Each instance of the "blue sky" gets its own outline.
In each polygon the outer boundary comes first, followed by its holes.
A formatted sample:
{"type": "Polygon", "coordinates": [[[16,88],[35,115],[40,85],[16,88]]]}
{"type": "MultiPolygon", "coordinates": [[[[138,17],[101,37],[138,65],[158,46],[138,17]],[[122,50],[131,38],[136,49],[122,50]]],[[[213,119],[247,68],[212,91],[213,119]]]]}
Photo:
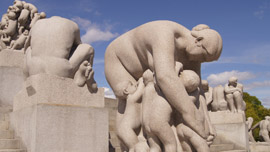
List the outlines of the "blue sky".
{"type": "MultiPolygon", "coordinates": [[[[179,23],[190,29],[198,24],[206,24],[220,33],[223,39],[223,51],[219,60],[211,63],[204,63],[202,66],[202,78],[208,80],[211,86],[215,86],[219,84],[224,85],[230,76],[237,76],[240,83],[244,84],[244,90],[252,95],[256,96],[262,101],[265,106],[270,107],[270,25],[270,0],[209,0],[199,1],[191,0],[187,1],[175,0],[131,0],[133,1],[123,0],[108,1],[102,0],[67,0],[63,1],[51,0],[28,0],[27,2],[32,3],[41,11],[46,12],[47,17],[56,16],[64,17],[72,20],[79,24],[81,31],[81,36],[83,41],[90,44],[94,47],[96,52],[94,61],[95,79],[97,80],[99,87],[109,87],[105,79],[104,72],[104,53],[109,43],[114,39],[127,31],[147,22],[155,20],[171,20],[179,23]]],[[[4,14],[10,4],[11,6],[14,0],[1,0],[0,5],[0,14],[4,14]]],[[[107,95],[111,95],[111,91],[107,89],[107,95]]]]}

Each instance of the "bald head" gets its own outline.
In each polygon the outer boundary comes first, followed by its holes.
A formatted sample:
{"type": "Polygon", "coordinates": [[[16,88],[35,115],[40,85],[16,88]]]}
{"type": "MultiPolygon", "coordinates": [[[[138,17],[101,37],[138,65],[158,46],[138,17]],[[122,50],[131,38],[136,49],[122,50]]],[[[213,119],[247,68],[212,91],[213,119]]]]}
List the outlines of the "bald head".
{"type": "Polygon", "coordinates": [[[207,63],[208,62],[216,60],[220,57],[222,50],[222,45],[223,47],[222,40],[222,39],[220,35],[217,31],[210,29],[207,28],[202,25],[203,26],[196,28],[199,29],[203,29],[198,31],[196,30],[191,31],[192,36],[196,38],[200,38],[202,40],[201,44],[202,46],[206,51],[205,59],[207,63]]]}

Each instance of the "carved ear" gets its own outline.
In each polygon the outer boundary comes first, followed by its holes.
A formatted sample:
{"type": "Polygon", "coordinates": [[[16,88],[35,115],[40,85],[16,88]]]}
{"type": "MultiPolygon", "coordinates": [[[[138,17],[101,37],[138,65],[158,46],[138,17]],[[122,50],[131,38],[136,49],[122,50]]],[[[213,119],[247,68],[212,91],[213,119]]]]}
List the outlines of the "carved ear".
{"type": "Polygon", "coordinates": [[[126,87],[123,91],[124,96],[125,95],[128,95],[129,93],[126,87]]]}

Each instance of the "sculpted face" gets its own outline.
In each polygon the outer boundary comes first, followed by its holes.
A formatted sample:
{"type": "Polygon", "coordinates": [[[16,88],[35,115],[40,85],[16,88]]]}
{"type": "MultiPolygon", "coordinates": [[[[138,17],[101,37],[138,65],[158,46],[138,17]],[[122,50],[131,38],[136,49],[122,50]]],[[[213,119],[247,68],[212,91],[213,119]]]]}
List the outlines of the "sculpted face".
{"type": "Polygon", "coordinates": [[[125,94],[129,95],[127,94],[133,94],[137,89],[137,85],[134,84],[130,82],[125,90],[125,94]]]}
{"type": "Polygon", "coordinates": [[[201,84],[202,82],[202,87],[204,91],[208,91],[209,86],[207,81],[206,80],[202,80],[201,84]]]}
{"type": "Polygon", "coordinates": [[[191,34],[194,39],[194,41],[189,44],[186,49],[188,58],[193,61],[208,62],[218,59],[221,53],[222,49],[222,40],[220,35],[215,31],[211,29],[204,29],[200,31],[191,31],[191,34]]]}

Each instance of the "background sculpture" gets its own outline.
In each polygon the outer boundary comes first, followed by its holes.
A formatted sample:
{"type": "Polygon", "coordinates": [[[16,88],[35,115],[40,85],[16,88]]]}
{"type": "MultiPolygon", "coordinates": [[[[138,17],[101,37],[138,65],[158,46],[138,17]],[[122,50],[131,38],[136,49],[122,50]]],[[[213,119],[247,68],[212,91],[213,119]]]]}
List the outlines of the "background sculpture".
{"type": "MultiPolygon", "coordinates": [[[[135,83],[143,74],[149,68],[155,75],[158,86],[168,101],[182,117],[184,124],[205,140],[209,137],[214,135],[214,129],[210,124],[210,130],[204,130],[204,127],[200,120],[197,120],[195,114],[199,111],[190,98],[182,82],[175,73],[175,62],[178,61],[182,63],[185,70],[191,70],[195,72],[200,76],[200,67],[202,62],[208,62],[216,60],[219,58],[222,48],[222,40],[219,34],[215,31],[211,29],[206,25],[198,25],[191,31],[177,23],[169,21],[153,21],[140,26],[124,34],[116,39],[107,47],[105,55],[105,74],[108,82],[118,99],[117,128],[119,128],[120,123],[126,113],[126,97],[124,93],[127,84],[122,82],[130,82],[135,83]]],[[[209,125],[209,118],[206,114],[206,120],[209,125]]]]}
{"type": "Polygon", "coordinates": [[[214,87],[213,92],[213,102],[211,104],[211,111],[215,112],[216,111],[224,111],[228,110],[227,100],[226,102],[224,92],[224,87],[221,85],[217,85],[219,86],[214,87]]]}
{"type": "Polygon", "coordinates": [[[270,116],[265,116],[265,118],[266,119],[262,120],[256,124],[250,129],[253,130],[258,127],[260,128],[259,135],[262,141],[269,142],[270,142],[269,132],[270,130],[270,116]]]}
{"type": "Polygon", "coordinates": [[[231,77],[228,82],[228,84],[226,84],[224,89],[227,102],[228,102],[229,107],[232,113],[233,112],[243,112],[245,110],[245,106],[246,106],[244,101],[243,100],[243,85],[237,82],[238,79],[235,77],[231,77]]]}
{"type": "Polygon", "coordinates": [[[84,86],[86,83],[90,92],[97,92],[97,85],[94,79],[94,72],[92,68],[93,64],[94,50],[90,45],[86,44],[82,44],[80,37],[79,29],[77,24],[70,20],[59,17],[52,17],[48,19],[39,20],[31,30],[29,47],[27,47],[26,54],[26,58],[24,72],[26,77],[40,73],[44,73],[56,75],[62,77],[74,78],[75,82],[79,86],[84,86]]]}
{"type": "Polygon", "coordinates": [[[252,117],[248,117],[246,123],[248,128],[249,142],[256,142],[253,136],[252,132],[252,128],[253,118],[252,117]]]}
{"type": "Polygon", "coordinates": [[[206,81],[208,80],[203,80],[201,81],[202,85],[202,89],[203,89],[206,100],[206,102],[208,110],[212,109],[211,108],[211,104],[213,101],[213,88],[209,86],[208,82],[206,81]]]}
{"type": "Polygon", "coordinates": [[[7,13],[2,16],[0,27],[0,50],[7,48],[14,50],[22,50],[24,51],[28,36],[28,33],[33,26],[37,20],[42,19],[46,17],[46,15],[44,12],[38,13],[38,9],[32,4],[24,2],[25,1],[15,0],[13,5],[8,7],[7,13]],[[38,17],[33,17],[36,16],[38,17]]]}

